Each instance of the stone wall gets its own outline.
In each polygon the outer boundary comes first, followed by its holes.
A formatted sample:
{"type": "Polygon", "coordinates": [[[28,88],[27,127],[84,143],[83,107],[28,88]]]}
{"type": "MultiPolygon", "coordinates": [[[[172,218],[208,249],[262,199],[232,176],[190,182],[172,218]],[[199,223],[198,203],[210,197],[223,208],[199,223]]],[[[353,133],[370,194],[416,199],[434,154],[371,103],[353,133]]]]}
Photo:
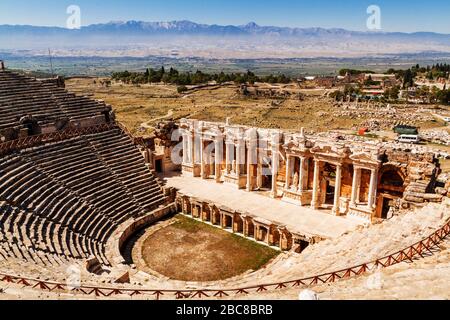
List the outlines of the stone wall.
{"type": "Polygon", "coordinates": [[[218,205],[209,201],[182,194],[178,192],[176,198],[177,211],[196,219],[224,229],[228,229],[234,233],[270,246],[275,247],[283,251],[294,250],[298,250],[296,243],[315,243],[323,240],[318,237],[293,233],[284,226],[265,219],[259,218],[247,212],[242,212],[218,205]],[[264,236],[259,232],[264,229],[264,236]]]}
{"type": "Polygon", "coordinates": [[[122,249],[127,240],[134,234],[138,231],[142,229],[159,220],[165,216],[176,212],[176,208],[174,203],[172,203],[161,207],[155,210],[144,216],[137,219],[129,220],[124,223],[117,228],[109,239],[106,248],[106,254],[113,266],[121,265],[125,263],[124,259],[122,255],[122,249]]]}

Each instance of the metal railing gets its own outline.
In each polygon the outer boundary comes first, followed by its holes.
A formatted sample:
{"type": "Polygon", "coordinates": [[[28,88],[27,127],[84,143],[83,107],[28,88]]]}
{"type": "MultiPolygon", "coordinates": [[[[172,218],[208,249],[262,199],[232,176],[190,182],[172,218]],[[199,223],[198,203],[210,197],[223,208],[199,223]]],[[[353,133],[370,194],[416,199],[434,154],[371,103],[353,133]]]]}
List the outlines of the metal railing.
{"type": "Polygon", "coordinates": [[[31,136],[26,137],[0,143],[0,155],[4,155],[21,149],[33,147],[48,143],[61,141],[79,136],[79,135],[92,134],[98,133],[109,130],[113,128],[118,127],[114,124],[103,124],[92,127],[90,127],[79,129],[72,129],[61,131],[57,131],[49,133],[31,136]]]}
{"type": "Polygon", "coordinates": [[[424,239],[406,248],[371,262],[361,264],[344,269],[336,271],[294,280],[263,284],[239,288],[221,289],[209,289],[163,290],[139,288],[131,288],[107,287],[84,285],[75,288],[71,288],[66,284],[60,282],[48,281],[0,273],[0,281],[14,283],[25,286],[53,292],[66,291],[74,294],[93,295],[100,297],[109,297],[119,295],[125,295],[131,297],[139,295],[144,295],[158,299],[165,297],[173,297],[177,299],[185,299],[220,298],[239,295],[245,296],[252,294],[285,289],[306,287],[326,283],[330,283],[360,275],[379,268],[386,268],[400,263],[406,261],[412,262],[416,259],[420,258],[424,258],[426,254],[434,254],[439,245],[450,233],[450,220],[445,225],[424,239]]]}
{"type": "Polygon", "coordinates": [[[117,127],[121,129],[124,134],[125,134],[132,140],[133,144],[140,146],[145,147],[144,137],[140,136],[136,136],[131,133],[127,127],[120,122],[116,121],[116,123],[117,127]]]}

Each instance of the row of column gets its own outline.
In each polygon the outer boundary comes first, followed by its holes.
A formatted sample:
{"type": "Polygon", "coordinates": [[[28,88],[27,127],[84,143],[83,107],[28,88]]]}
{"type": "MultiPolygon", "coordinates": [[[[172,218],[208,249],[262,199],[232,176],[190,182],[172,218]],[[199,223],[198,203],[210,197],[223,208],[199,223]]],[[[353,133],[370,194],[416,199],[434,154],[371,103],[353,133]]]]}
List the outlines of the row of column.
{"type": "MultiPolygon", "coordinates": [[[[206,157],[207,155],[205,154],[204,145],[205,139],[199,139],[200,146],[199,150],[196,156],[196,150],[198,150],[194,148],[194,136],[189,132],[183,135],[182,148],[183,146],[183,164],[188,165],[195,167],[196,163],[200,164],[201,177],[205,179],[208,178],[205,173],[206,157]],[[199,161],[197,162],[197,158],[199,161]]],[[[223,153],[223,148],[222,144],[220,140],[214,140],[214,166],[215,179],[218,183],[220,181],[221,165],[223,161],[222,157],[223,153]]],[[[227,151],[227,157],[230,155],[227,151]]]]}
{"type": "MultiPolygon", "coordinates": [[[[263,166],[263,160],[261,154],[258,150],[256,142],[250,141],[247,146],[247,185],[246,187],[247,191],[252,191],[253,177],[252,171],[252,166],[256,164],[256,185],[258,188],[262,186],[263,166]]],[[[271,192],[271,197],[276,198],[278,193],[277,186],[277,178],[279,170],[279,144],[273,144],[271,152],[271,192]]]]}
{"type": "MultiPolygon", "coordinates": [[[[311,206],[314,210],[319,208],[320,175],[321,161],[317,159],[314,159],[314,175],[311,206]]],[[[337,163],[336,166],[336,172],[334,198],[332,210],[334,214],[339,214],[339,209],[342,184],[342,164],[337,163]]],[[[355,208],[360,196],[362,167],[355,166],[354,170],[352,186],[352,191],[350,204],[355,208]]],[[[377,169],[369,169],[371,172],[367,206],[369,210],[373,209],[376,201],[377,177],[378,173],[377,169]]],[[[305,170],[306,157],[300,157],[300,163],[298,186],[294,186],[297,192],[304,192],[305,180],[309,171],[305,170]]],[[[293,156],[287,156],[286,173],[286,182],[285,187],[288,191],[292,184],[292,180],[295,157],[293,156]]]]}
{"type": "Polygon", "coordinates": [[[225,145],[226,146],[225,153],[226,174],[229,175],[233,174],[239,177],[242,172],[242,165],[245,161],[245,143],[243,140],[236,143],[227,141],[225,145]]]}
{"type": "MultiPolygon", "coordinates": [[[[225,146],[225,156],[226,174],[233,174],[238,177],[246,173],[247,175],[247,190],[252,191],[252,166],[257,165],[257,184],[262,185],[262,160],[258,149],[257,140],[251,140],[247,142],[247,157],[246,154],[246,144],[244,140],[238,140],[237,145],[232,142],[226,141],[225,146]]],[[[188,132],[183,134],[183,164],[195,166],[196,162],[200,164],[201,178],[208,178],[205,174],[206,157],[204,145],[204,139],[200,139],[200,149],[197,156],[195,154],[193,133],[188,132]]],[[[277,197],[277,178],[279,167],[279,143],[272,146],[272,177],[271,196],[277,197]]],[[[220,182],[221,165],[223,161],[222,157],[223,151],[223,146],[220,140],[214,140],[215,164],[215,181],[220,182]]]]}
{"type": "MultiPolygon", "coordinates": [[[[314,166],[313,185],[311,206],[314,210],[319,208],[319,200],[320,178],[320,160],[314,159],[314,166]]],[[[307,187],[305,183],[308,178],[308,168],[306,168],[306,164],[309,158],[303,157],[299,157],[300,163],[298,175],[299,177],[297,186],[293,187],[300,193],[307,190],[304,189],[307,187]]],[[[294,166],[295,156],[287,156],[286,173],[286,178],[285,189],[289,190],[292,185],[292,178],[294,166]]],[[[339,203],[340,190],[341,186],[341,165],[338,165],[336,172],[336,179],[337,191],[339,191],[335,193],[335,201],[333,210],[338,207],[339,203]]]]}
{"type": "MultiPolygon", "coordinates": [[[[320,205],[319,202],[320,178],[320,173],[321,161],[317,159],[314,159],[314,169],[312,197],[311,204],[311,208],[318,209],[320,205]]],[[[341,163],[336,165],[336,170],[335,189],[333,207],[332,212],[337,215],[339,214],[340,197],[341,193],[342,179],[342,167],[341,163]]],[[[307,164],[308,158],[304,157],[299,157],[300,163],[298,175],[299,177],[298,186],[294,186],[295,190],[300,193],[304,191],[308,177],[308,171],[307,164]]],[[[289,190],[292,185],[292,181],[291,181],[293,172],[295,157],[293,156],[287,156],[286,175],[286,181],[285,188],[289,190]]]]}
{"type": "MultiPolygon", "coordinates": [[[[361,182],[362,170],[365,168],[354,166],[354,169],[352,185],[352,192],[350,202],[351,206],[355,207],[359,201],[360,195],[361,182]]],[[[367,207],[370,211],[374,208],[376,200],[377,185],[378,169],[367,169],[371,171],[369,188],[368,195],[368,202],[367,207]]]]}
{"type": "Polygon", "coordinates": [[[303,192],[307,186],[308,174],[307,157],[299,157],[287,155],[286,166],[286,176],[285,189],[290,189],[292,186],[298,192],[303,192]],[[299,167],[298,178],[297,185],[292,185],[297,183],[291,179],[295,176],[294,167],[295,169],[295,162],[298,157],[300,162],[299,167]]]}
{"type": "MultiPolygon", "coordinates": [[[[262,181],[262,160],[258,151],[256,141],[249,141],[247,147],[247,159],[245,159],[245,143],[243,139],[236,144],[229,142],[226,143],[226,174],[234,173],[239,178],[242,173],[242,164],[246,162],[247,170],[247,191],[252,191],[252,165],[257,164],[257,185],[261,187],[262,181]]],[[[311,207],[314,209],[319,209],[320,172],[321,161],[314,158],[314,174],[311,207]]],[[[195,165],[194,146],[192,134],[185,134],[183,137],[183,163],[195,165]]],[[[350,203],[351,206],[355,207],[360,198],[361,176],[362,167],[354,166],[354,170],[350,203]]],[[[274,145],[272,151],[272,177],[271,196],[277,198],[277,178],[279,167],[279,145],[274,145]]],[[[337,164],[336,169],[335,190],[333,208],[333,213],[338,214],[342,182],[342,164],[337,164]]],[[[300,157],[300,165],[298,186],[294,186],[298,192],[303,192],[305,187],[305,182],[308,178],[307,157],[300,157]]],[[[368,196],[368,210],[373,209],[376,197],[377,175],[377,169],[371,169],[370,185],[368,196]]],[[[219,183],[221,178],[222,150],[223,146],[219,140],[215,140],[215,180],[219,183]]],[[[287,156],[286,165],[286,179],[285,188],[288,189],[292,186],[292,178],[294,166],[294,156],[287,156]]],[[[200,156],[201,174],[202,178],[206,178],[204,171],[205,161],[204,144],[204,140],[200,138],[200,156]]]]}
{"type": "MultiPolygon", "coordinates": [[[[239,141],[236,145],[230,142],[226,142],[225,156],[226,172],[228,174],[234,174],[239,177],[242,173],[242,166],[245,162],[245,141],[239,141]]],[[[183,164],[192,165],[192,166],[196,165],[195,152],[192,134],[183,134],[183,164]]],[[[214,162],[215,170],[215,177],[216,181],[220,181],[221,166],[223,161],[222,157],[223,153],[223,146],[220,140],[214,140],[214,150],[215,164],[214,162]]],[[[206,178],[204,171],[206,163],[206,157],[204,145],[205,139],[200,139],[199,163],[201,166],[201,177],[206,178]]]]}

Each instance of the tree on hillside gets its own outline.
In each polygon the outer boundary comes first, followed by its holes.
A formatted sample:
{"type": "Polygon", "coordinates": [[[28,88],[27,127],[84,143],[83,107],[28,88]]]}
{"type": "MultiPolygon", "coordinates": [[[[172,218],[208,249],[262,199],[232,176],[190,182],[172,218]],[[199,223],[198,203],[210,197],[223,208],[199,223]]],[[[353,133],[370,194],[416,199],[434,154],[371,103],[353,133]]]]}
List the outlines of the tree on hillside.
{"type": "Polygon", "coordinates": [[[393,100],[397,100],[399,97],[400,90],[399,86],[394,86],[394,87],[386,89],[384,93],[384,97],[387,99],[393,100]]]}
{"type": "Polygon", "coordinates": [[[413,72],[409,69],[407,69],[404,74],[403,79],[403,87],[404,89],[415,86],[414,85],[414,77],[413,72]]]}
{"type": "Polygon", "coordinates": [[[205,84],[214,80],[219,83],[222,83],[232,81],[238,84],[242,84],[247,83],[252,84],[256,82],[282,83],[286,84],[292,82],[291,78],[283,74],[260,77],[249,70],[245,73],[237,73],[225,74],[223,71],[218,74],[207,74],[198,69],[195,73],[187,72],[180,72],[172,67],[171,67],[167,73],[163,66],[158,71],[148,67],[143,73],[135,72],[130,72],[126,71],[122,72],[114,72],[112,75],[112,79],[129,83],[137,84],[148,83],[156,83],[163,82],[169,84],[175,84],[180,86],[185,85],[194,85],[205,84]]]}
{"type": "Polygon", "coordinates": [[[443,104],[448,105],[450,104],[450,90],[442,90],[438,92],[437,97],[439,102],[443,104]]]}

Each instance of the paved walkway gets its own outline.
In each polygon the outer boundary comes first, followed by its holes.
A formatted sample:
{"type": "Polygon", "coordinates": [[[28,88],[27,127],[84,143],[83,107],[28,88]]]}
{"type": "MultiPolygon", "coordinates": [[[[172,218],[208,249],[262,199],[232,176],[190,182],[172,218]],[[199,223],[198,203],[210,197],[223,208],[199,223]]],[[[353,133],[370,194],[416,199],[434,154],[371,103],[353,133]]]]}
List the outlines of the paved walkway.
{"type": "Polygon", "coordinates": [[[224,184],[218,184],[211,180],[203,180],[199,178],[181,176],[166,177],[167,186],[174,187],[184,194],[189,195],[237,210],[250,213],[254,215],[268,220],[280,225],[285,225],[291,232],[303,235],[312,236],[319,236],[325,238],[335,238],[350,230],[355,229],[360,223],[344,217],[337,217],[322,211],[314,210],[307,207],[298,206],[261,195],[256,192],[247,192],[243,190],[238,190],[235,186],[224,184]]]}

